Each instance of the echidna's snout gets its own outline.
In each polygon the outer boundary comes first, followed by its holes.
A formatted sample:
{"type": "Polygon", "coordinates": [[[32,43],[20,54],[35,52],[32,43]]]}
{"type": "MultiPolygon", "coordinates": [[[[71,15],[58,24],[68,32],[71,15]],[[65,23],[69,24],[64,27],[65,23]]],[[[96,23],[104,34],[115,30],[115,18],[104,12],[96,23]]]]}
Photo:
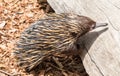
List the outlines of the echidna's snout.
{"type": "Polygon", "coordinates": [[[108,25],[108,23],[94,23],[96,24],[92,26],[92,29],[95,29],[99,27],[104,27],[108,25]]]}

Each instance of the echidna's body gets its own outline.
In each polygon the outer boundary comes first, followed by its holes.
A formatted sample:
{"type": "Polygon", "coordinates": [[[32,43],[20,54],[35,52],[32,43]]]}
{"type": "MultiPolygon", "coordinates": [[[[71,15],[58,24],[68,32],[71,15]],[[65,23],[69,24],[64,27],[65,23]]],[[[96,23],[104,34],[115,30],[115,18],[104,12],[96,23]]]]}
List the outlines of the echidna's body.
{"type": "Polygon", "coordinates": [[[43,58],[48,56],[46,55],[52,54],[52,51],[54,51],[54,53],[65,51],[77,51],[78,47],[77,46],[78,42],[77,41],[79,37],[87,32],[92,28],[93,28],[93,24],[95,27],[95,22],[87,17],[77,15],[73,14],[64,14],[56,15],[58,14],[53,14],[51,15],[45,16],[45,18],[38,21],[34,23],[27,29],[23,32],[21,36],[18,44],[17,45],[18,48],[17,49],[15,52],[16,56],[18,60],[19,65],[21,65],[25,67],[28,71],[30,71],[41,63],[42,59],[45,59],[43,58]]]}

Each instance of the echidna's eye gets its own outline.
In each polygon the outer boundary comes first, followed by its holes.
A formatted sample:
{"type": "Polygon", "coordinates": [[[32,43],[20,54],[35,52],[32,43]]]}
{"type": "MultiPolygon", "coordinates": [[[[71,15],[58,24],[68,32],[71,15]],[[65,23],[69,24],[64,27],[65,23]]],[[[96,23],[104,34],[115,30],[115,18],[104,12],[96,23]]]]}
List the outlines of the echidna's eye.
{"type": "Polygon", "coordinates": [[[95,24],[92,24],[91,29],[95,29],[95,24]]]}

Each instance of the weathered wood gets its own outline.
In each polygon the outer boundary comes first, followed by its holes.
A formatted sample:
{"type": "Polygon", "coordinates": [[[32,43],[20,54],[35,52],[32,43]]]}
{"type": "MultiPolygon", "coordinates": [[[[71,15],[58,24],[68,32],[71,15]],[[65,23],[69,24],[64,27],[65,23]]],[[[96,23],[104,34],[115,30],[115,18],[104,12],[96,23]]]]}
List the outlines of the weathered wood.
{"type": "Polygon", "coordinates": [[[82,57],[84,65],[86,69],[86,70],[90,76],[119,76],[120,74],[120,20],[120,1],[118,0],[48,0],[49,3],[55,11],[57,13],[74,13],[84,15],[89,17],[98,22],[107,22],[109,25],[109,29],[107,30],[100,28],[90,32],[91,33],[86,34],[85,38],[84,39],[85,48],[86,48],[83,52],[82,57]]]}

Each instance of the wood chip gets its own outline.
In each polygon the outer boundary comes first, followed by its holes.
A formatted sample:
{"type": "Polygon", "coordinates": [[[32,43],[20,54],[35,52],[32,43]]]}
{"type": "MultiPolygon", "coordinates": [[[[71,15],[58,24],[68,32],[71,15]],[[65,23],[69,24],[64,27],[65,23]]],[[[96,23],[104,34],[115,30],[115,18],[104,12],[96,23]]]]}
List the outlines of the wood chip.
{"type": "Polygon", "coordinates": [[[3,21],[0,23],[0,29],[3,29],[5,27],[6,23],[7,22],[3,21]]]}

